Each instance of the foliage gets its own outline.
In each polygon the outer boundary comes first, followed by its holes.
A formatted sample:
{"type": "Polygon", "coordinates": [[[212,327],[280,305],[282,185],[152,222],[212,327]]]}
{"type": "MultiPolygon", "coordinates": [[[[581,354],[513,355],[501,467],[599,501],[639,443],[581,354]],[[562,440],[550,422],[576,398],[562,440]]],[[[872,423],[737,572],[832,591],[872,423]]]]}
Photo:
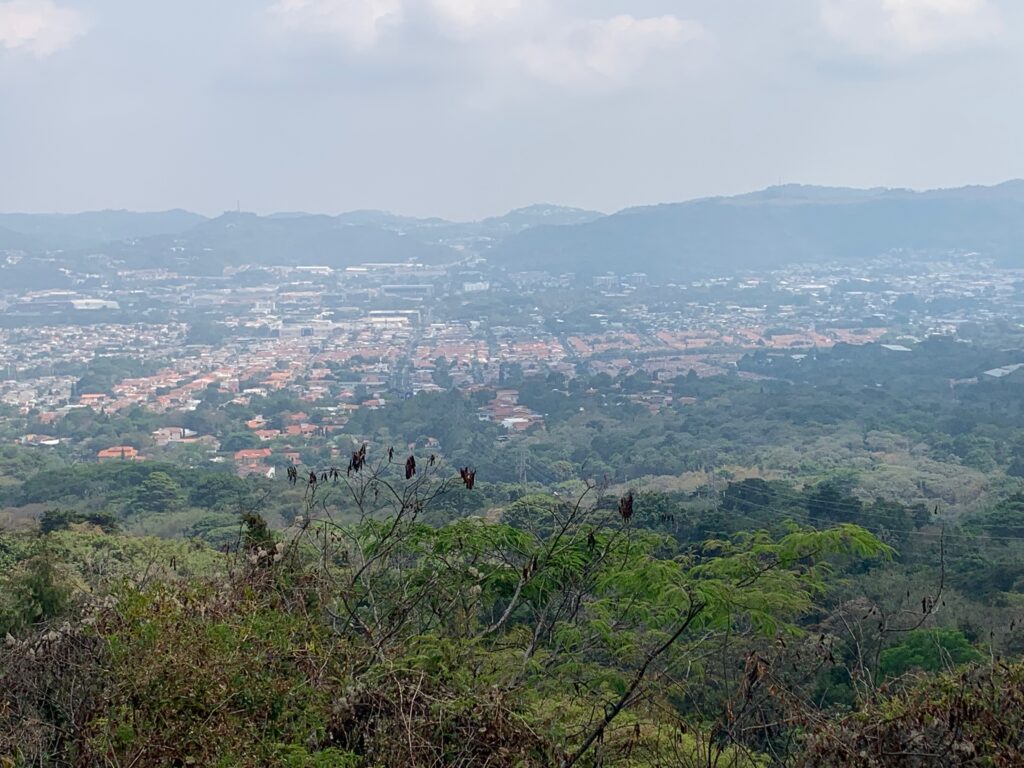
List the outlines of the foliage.
{"type": "Polygon", "coordinates": [[[110,513],[105,511],[83,512],[78,512],[71,510],[58,508],[44,511],[39,517],[40,531],[44,534],[66,529],[76,524],[83,524],[95,526],[106,533],[115,532],[119,527],[117,519],[110,513]]]}
{"type": "Polygon", "coordinates": [[[0,751],[26,763],[261,765],[582,765],[653,766],[669,758],[751,768],[764,762],[749,746],[708,739],[706,716],[671,706],[675,696],[706,679],[708,651],[802,632],[799,623],[825,593],[831,577],[826,560],[836,556],[885,557],[890,551],[864,530],[848,524],[819,532],[791,524],[781,536],[759,531],[682,547],[666,534],[634,527],[600,504],[587,503],[588,488],[573,501],[546,507],[550,520],[532,530],[471,517],[433,528],[417,519],[449,486],[428,467],[406,484],[383,462],[344,484],[362,511],[356,523],[334,523],[330,488],[306,494],[308,514],[283,538],[254,514],[245,518],[240,550],[217,575],[218,555],[200,546],[185,563],[169,550],[139,548],[132,538],[66,530],[45,537],[87,608],[81,621],[62,604],[49,611],[61,628],[25,634],[0,654],[0,751]],[[126,567],[106,567],[114,550],[126,567]]]}
{"type": "Polygon", "coordinates": [[[910,633],[898,644],[884,650],[880,658],[880,671],[884,676],[897,677],[911,670],[922,670],[930,672],[938,672],[951,667],[982,660],[982,656],[969,642],[959,630],[917,630],[910,633]]]}
{"type": "Polygon", "coordinates": [[[184,500],[184,495],[181,488],[175,480],[165,472],[157,471],[152,473],[144,480],[136,491],[133,503],[142,512],[152,514],[161,514],[172,510],[179,506],[184,500]]]}
{"type": "Polygon", "coordinates": [[[31,557],[23,560],[0,576],[0,634],[19,633],[34,624],[52,619],[63,614],[68,608],[71,598],[71,590],[50,553],[37,548],[31,557]]]}
{"type": "Polygon", "coordinates": [[[872,702],[845,718],[834,720],[819,718],[808,728],[805,745],[794,765],[819,768],[909,768],[949,766],[1012,766],[1024,763],[1024,666],[997,664],[990,667],[973,667],[932,678],[922,678],[909,687],[897,689],[877,702],[872,702]]]}

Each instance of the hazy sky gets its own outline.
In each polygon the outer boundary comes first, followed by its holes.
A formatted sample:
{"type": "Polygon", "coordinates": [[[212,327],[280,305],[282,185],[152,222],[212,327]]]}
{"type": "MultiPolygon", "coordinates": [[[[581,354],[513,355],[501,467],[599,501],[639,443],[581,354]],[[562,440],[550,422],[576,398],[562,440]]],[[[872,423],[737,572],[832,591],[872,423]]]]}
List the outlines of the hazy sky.
{"type": "Polygon", "coordinates": [[[745,191],[782,182],[925,187],[995,182],[1024,174],[1024,2],[1013,0],[0,0],[0,211],[64,211],[104,208],[160,209],[184,207],[210,214],[227,209],[340,211],[364,207],[457,218],[480,217],[542,200],[608,211],[639,204],[745,191]]]}

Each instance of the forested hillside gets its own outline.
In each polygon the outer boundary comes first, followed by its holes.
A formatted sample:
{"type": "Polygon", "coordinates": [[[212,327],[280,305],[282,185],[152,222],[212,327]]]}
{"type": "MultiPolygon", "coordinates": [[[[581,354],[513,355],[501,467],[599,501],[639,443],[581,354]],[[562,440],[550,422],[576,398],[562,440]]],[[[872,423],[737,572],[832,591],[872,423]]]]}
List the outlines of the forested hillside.
{"type": "Polygon", "coordinates": [[[156,465],[47,470],[12,487],[21,499],[100,500],[40,515],[38,532],[0,533],[0,632],[7,636],[0,658],[0,754],[14,765],[327,765],[692,766],[972,764],[983,756],[1009,766],[1020,758],[1019,732],[999,716],[1019,696],[1019,545],[1024,539],[1024,502],[1014,496],[989,512],[952,525],[928,505],[861,500],[841,478],[802,488],[753,478],[693,493],[616,491],[599,480],[565,483],[558,494],[532,493],[501,502],[503,490],[422,453],[415,464],[378,446],[354,453],[349,469],[254,486],[222,474],[156,465]],[[186,504],[223,515],[223,532],[205,541],[138,538],[122,528],[169,514],[186,504]],[[886,726],[892,716],[916,725],[886,726]],[[261,511],[279,520],[271,529],[261,511]]]}

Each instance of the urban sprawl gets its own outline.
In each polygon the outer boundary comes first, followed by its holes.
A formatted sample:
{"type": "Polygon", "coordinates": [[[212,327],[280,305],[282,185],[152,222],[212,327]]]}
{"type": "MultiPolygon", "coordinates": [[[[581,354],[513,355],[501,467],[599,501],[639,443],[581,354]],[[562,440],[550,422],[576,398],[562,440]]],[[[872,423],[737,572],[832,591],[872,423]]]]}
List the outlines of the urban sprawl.
{"type": "Polygon", "coordinates": [[[221,277],[193,277],[164,270],[125,270],[75,276],[75,289],[0,293],[0,407],[38,427],[16,439],[24,445],[79,450],[50,426],[85,408],[99,415],[143,411],[164,416],[162,425],[142,439],[109,442],[81,457],[92,460],[143,460],[186,445],[210,461],[233,462],[238,473],[272,476],[281,462],[298,462],[308,445],[327,446],[338,456],[358,437],[345,431],[354,412],[383,408],[422,392],[455,390],[472,395],[479,420],[498,423],[509,437],[543,428],[546,416],[520,404],[514,382],[530,376],[606,374],[611,382],[643,371],[651,386],[629,396],[654,411],[672,404],[673,396],[658,384],[682,375],[763,377],[736,367],[743,356],[755,351],[797,358],[834,345],[878,343],[894,355],[906,352],[926,336],[962,332],[965,323],[1015,316],[1021,305],[1019,273],[981,268],[969,258],[916,264],[888,258],[860,266],[800,268],[656,286],[645,274],[605,275],[590,278],[496,269],[479,260],[453,265],[369,264],[338,270],[323,266],[229,268],[221,277]],[[181,418],[212,399],[219,407],[248,406],[283,392],[306,405],[272,417],[257,412],[237,426],[252,438],[234,446],[184,425],[181,418]],[[136,360],[141,370],[97,384],[82,375],[103,360],[136,360]]]}

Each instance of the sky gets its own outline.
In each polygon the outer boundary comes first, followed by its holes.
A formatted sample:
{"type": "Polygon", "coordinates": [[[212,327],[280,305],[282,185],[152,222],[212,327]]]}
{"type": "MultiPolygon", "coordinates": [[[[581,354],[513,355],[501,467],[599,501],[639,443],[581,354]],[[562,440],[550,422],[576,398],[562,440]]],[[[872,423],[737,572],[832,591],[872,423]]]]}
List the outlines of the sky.
{"type": "Polygon", "coordinates": [[[227,210],[324,212],[372,208],[419,216],[474,219],[540,201],[612,212],[630,206],[744,192],[780,183],[929,188],[1024,178],[1024,1],[997,0],[0,0],[0,211],[159,210],[181,207],[211,215],[227,210]]]}

